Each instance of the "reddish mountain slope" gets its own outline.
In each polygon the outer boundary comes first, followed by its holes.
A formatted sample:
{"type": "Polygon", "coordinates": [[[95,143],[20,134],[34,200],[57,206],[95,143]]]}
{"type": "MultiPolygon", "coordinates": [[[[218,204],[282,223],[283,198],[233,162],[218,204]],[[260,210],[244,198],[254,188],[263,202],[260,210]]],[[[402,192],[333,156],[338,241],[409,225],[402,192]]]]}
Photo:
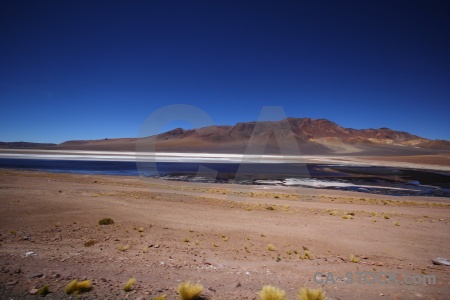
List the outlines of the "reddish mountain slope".
{"type": "Polygon", "coordinates": [[[244,122],[231,126],[213,126],[188,130],[178,128],[151,137],[139,138],[110,139],[86,141],[69,141],[56,145],[40,146],[36,148],[44,149],[89,150],[134,151],[194,152],[219,153],[294,154],[311,154],[358,154],[373,155],[422,154],[444,152],[450,151],[450,141],[440,140],[430,140],[405,132],[397,131],[387,128],[360,130],[342,127],[335,123],[325,119],[297,118],[288,118],[280,121],[254,122],[244,122]]]}

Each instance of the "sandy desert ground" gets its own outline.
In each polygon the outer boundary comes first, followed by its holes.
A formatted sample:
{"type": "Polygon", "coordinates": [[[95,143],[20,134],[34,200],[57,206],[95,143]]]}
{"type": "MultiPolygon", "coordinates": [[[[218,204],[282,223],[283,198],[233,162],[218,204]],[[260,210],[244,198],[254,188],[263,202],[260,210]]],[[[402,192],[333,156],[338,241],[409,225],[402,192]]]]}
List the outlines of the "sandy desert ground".
{"type": "Polygon", "coordinates": [[[323,288],[329,299],[448,299],[450,295],[450,267],[433,265],[431,259],[438,257],[450,258],[450,203],[448,198],[402,197],[383,196],[353,192],[301,188],[189,183],[134,177],[61,174],[26,171],[0,170],[0,299],[36,299],[29,291],[47,284],[52,292],[45,297],[52,299],[150,299],[165,293],[167,299],[177,299],[177,285],[185,280],[203,284],[205,299],[258,299],[258,292],[263,285],[271,284],[284,289],[288,295],[287,299],[295,299],[299,287],[323,288]],[[72,279],[89,279],[94,289],[78,296],[67,296],[63,290],[72,279]],[[396,281],[371,283],[371,275],[397,273],[396,281]],[[132,292],[124,292],[123,285],[131,276],[137,280],[132,292]],[[97,222],[104,218],[112,218],[115,224],[102,226],[97,222]],[[331,277],[314,276],[318,271],[325,275],[333,274],[335,281],[324,282],[331,277]],[[358,256],[360,262],[350,262],[350,255],[358,256]],[[403,284],[413,278],[421,283],[403,284]],[[306,259],[304,247],[313,256],[306,259]],[[425,281],[432,277],[436,279],[435,283],[425,281]]]}

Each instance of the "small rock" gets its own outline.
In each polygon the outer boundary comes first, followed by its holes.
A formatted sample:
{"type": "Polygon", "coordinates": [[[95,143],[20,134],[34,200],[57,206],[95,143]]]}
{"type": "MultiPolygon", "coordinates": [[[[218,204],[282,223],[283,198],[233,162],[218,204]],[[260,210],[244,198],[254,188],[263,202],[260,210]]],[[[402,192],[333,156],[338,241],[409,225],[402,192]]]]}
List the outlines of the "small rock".
{"type": "Polygon", "coordinates": [[[23,237],[23,240],[30,240],[30,237],[26,235],[26,236],[23,237]]]}
{"type": "Polygon", "coordinates": [[[38,289],[34,288],[35,289],[31,289],[29,292],[30,295],[36,295],[38,293],[38,289]]]}
{"type": "Polygon", "coordinates": [[[213,292],[216,292],[216,289],[212,288],[214,287],[210,287],[207,289],[213,292]]]}
{"type": "Polygon", "coordinates": [[[238,288],[236,287],[241,287],[241,283],[239,282],[238,282],[235,287],[238,288]]]}
{"type": "Polygon", "coordinates": [[[37,254],[33,251],[30,251],[25,253],[25,257],[32,256],[32,255],[36,255],[37,254]]]}
{"type": "Polygon", "coordinates": [[[101,278],[99,279],[103,282],[107,282],[106,278],[101,278]]]}
{"type": "Polygon", "coordinates": [[[161,245],[157,244],[153,247],[155,248],[159,248],[160,246],[161,245]]]}
{"type": "Polygon", "coordinates": [[[14,272],[16,274],[20,274],[21,273],[21,269],[19,268],[17,269],[15,269],[14,272]]]}
{"type": "Polygon", "coordinates": [[[14,285],[18,283],[19,281],[20,280],[17,279],[7,282],[7,285],[14,285]]]}
{"type": "Polygon", "coordinates": [[[379,262],[378,261],[377,266],[383,266],[385,265],[381,262],[379,262]]]}
{"type": "Polygon", "coordinates": [[[450,261],[448,259],[440,257],[437,258],[433,259],[432,258],[432,263],[436,265],[439,265],[450,266],[450,261]]]}
{"type": "Polygon", "coordinates": [[[40,278],[44,276],[44,274],[42,273],[35,273],[33,274],[32,274],[28,277],[31,278],[40,278]]]}
{"type": "Polygon", "coordinates": [[[137,300],[145,300],[145,297],[144,296],[140,296],[135,299],[137,300]]]}

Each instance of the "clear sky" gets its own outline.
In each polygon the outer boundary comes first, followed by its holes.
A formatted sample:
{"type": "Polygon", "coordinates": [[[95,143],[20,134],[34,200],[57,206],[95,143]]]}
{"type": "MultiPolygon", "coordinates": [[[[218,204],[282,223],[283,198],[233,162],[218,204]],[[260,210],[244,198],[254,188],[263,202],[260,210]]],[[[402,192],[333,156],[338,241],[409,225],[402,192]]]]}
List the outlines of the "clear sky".
{"type": "Polygon", "coordinates": [[[0,1],[0,141],[60,142],[73,139],[96,139],[120,137],[136,137],[143,122],[155,110],[170,104],[189,104],[204,110],[217,125],[257,120],[262,106],[282,106],[289,117],[327,118],[343,126],[357,129],[387,127],[408,132],[432,139],[450,139],[450,1],[359,1],[128,1],[12,1],[0,1]]]}

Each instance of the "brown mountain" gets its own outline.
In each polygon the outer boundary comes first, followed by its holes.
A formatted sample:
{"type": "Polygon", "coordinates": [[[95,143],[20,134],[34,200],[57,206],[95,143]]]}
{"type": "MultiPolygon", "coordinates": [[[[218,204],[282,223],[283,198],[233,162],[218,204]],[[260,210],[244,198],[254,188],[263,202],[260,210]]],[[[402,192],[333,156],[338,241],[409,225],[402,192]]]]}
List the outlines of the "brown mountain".
{"type": "Polygon", "coordinates": [[[372,129],[360,129],[345,128],[325,119],[297,118],[288,118],[280,121],[254,122],[244,122],[231,126],[212,126],[188,130],[178,128],[151,137],[76,141],[69,141],[53,146],[35,147],[42,149],[87,150],[134,151],[193,152],[218,153],[295,154],[299,153],[310,155],[336,154],[387,155],[424,154],[450,152],[450,141],[442,140],[430,140],[406,132],[396,131],[388,128],[372,129]]]}

